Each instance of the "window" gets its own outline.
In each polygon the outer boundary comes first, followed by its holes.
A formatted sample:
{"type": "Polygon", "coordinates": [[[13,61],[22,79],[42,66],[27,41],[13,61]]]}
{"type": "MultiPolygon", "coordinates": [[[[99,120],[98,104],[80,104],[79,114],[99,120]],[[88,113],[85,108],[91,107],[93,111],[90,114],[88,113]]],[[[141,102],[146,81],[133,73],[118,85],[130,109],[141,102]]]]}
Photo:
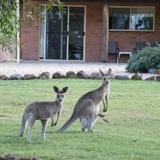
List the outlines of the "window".
{"type": "Polygon", "coordinates": [[[152,31],[154,30],[154,26],[155,8],[153,7],[137,7],[139,8],[134,7],[130,8],[132,7],[112,7],[109,10],[109,29],[111,30],[120,31],[118,30],[127,31],[152,31]]]}
{"type": "Polygon", "coordinates": [[[130,9],[128,8],[111,8],[109,12],[110,17],[109,18],[109,28],[112,29],[123,29],[121,30],[125,29],[129,29],[129,25],[130,13],[130,9]]]}
{"type": "Polygon", "coordinates": [[[153,25],[154,13],[154,9],[152,8],[135,8],[131,9],[131,30],[153,30],[153,25]]]}

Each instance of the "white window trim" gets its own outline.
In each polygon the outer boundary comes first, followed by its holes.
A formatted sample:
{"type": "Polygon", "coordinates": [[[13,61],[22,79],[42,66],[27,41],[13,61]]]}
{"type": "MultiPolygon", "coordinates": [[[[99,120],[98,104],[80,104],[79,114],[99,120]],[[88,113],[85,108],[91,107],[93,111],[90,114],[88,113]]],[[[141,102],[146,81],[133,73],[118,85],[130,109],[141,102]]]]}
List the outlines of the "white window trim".
{"type": "Polygon", "coordinates": [[[109,6],[109,10],[111,8],[129,8],[130,10],[130,14],[129,27],[131,26],[131,9],[136,8],[152,8],[154,10],[153,15],[153,29],[151,30],[133,30],[129,28],[130,29],[109,29],[109,31],[116,31],[120,32],[118,31],[123,32],[154,32],[155,30],[155,6],[109,6]]]}
{"type": "Polygon", "coordinates": [[[46,53],[45,55],[46,51],[46,39],[47,41],[46,36],[46,28],[47,30],[46,26],[47,28],[46,21],[46,5],[44,4],[42,4],[42,7],[44,7],[44,15],[42,15],[44,25],[43,32],[44,35],[43,40],[43,44],[42,44],[44,48],[42,49],[44,50],[41,50],[41,46],[40,46],[42,41],[41,41],[40,37],[41,39],[41,30],[42,32],[41,27],[42,27],[41,24],[42,23],[41,16],[39,19],[39,26],[40,24],[39,31],[39,53],[38,51],[39,55],[39,60],[47,59],[46,58],[46,53]]]}

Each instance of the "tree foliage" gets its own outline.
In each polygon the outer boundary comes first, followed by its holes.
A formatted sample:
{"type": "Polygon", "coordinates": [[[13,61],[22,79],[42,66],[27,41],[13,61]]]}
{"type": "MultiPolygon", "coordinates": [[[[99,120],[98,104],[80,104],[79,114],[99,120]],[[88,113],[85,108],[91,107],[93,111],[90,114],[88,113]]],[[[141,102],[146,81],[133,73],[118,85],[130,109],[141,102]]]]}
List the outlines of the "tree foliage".
{"type": "MultiPolygon", "coordinates": [[[[6,46],[7,45],[14,39],[16,39],[16,35],[19,30],[20,27],[25,23],[31,24],[34,19],[35,16],[40,16],[40,12],[42,5],[42,3],[36,3],[36,1],[30,0],[0,0],[0,45],[6,46]],[[18,16],[20,9],[21,6],[25,6],[25,9],[26,15],[25,19],[20,18],[19,20],[18,16]]],[[[62,6],[61,4],[63,4],[58,0],[38,0],[46,3],[46,7],[48,11],[49,10],[55,5],[62,6]]]]}

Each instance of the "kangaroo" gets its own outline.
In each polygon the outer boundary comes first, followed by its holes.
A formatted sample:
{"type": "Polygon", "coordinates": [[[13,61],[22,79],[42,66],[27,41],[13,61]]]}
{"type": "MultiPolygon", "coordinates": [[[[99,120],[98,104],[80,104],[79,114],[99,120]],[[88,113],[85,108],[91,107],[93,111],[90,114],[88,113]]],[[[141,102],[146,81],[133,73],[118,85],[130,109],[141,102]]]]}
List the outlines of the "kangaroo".
{"type": "Polygon", "coordinates": [[[107,110],[107,106],[105,103],[107,102],[108,105],[109,84],[109,79],[111,76],[112,69],[109,69],[107,74],[100,70],[100,73],[102,77],[102,84],[100,87],[85,94],[78,100],[75,106],[72,114],[68,121],[58,130],[58,132],[63,133],[72,123],[78,119],[80,119],[80,122],[82,127],[82,131],[85,131],[92,132],[92,128],[95,123],[98,116],[102,117],[104,116],[99,113],[99,105],[102,100],[103,102],[103,111],[105,111],[107,110]]]}
{"type": "Polygon", "coordinates": [[[54,86],[53,89],[55,91],[56,95],[56,100],[54,101],[50,101],[34,102],[30,104],[26,107],[23,115],[22,118],[20,130],[19,136],[22,137],[24,133],[26,128],[27,128],[27,121],[28,123],[29,132],[28,137],[28,141],[31,141],[32,133],[32,129],[33,125],[36,120],[40,120],[42,125],[42,130],[41,135],[43,140],[45,140],[45,135],[47,124],[49,118],[52,118],[52,124],[53,122],[55,126],[56,125],[58,121],[60,113],[62,109],[63,105],[62,106],[62,102],[64,95],[64,93],[66,93],[68,89],[68,87],[65,87],[61,90],[58,89],[58,87],[54,86]],[[54,117],[57,113],[57,118],[55,124],[53,121],[53,115],[54,117]]]}

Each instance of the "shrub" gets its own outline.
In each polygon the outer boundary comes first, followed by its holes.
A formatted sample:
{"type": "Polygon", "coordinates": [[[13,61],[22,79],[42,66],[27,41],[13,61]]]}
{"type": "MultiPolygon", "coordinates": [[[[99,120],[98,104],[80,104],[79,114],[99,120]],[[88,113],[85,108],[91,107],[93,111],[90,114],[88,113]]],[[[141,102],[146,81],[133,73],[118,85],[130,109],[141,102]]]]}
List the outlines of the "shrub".
{"type": "Polygon", "coordinates": [[[156,68],[160,63],[160,45],[156,46],[158,47],[147,47],[142,50],[138,52],[138,54],[132,56],[132,58],[130,59],[126,68],[128,71],[133,73],[134,72],[146,72],[150,69],[156,68]]]}

